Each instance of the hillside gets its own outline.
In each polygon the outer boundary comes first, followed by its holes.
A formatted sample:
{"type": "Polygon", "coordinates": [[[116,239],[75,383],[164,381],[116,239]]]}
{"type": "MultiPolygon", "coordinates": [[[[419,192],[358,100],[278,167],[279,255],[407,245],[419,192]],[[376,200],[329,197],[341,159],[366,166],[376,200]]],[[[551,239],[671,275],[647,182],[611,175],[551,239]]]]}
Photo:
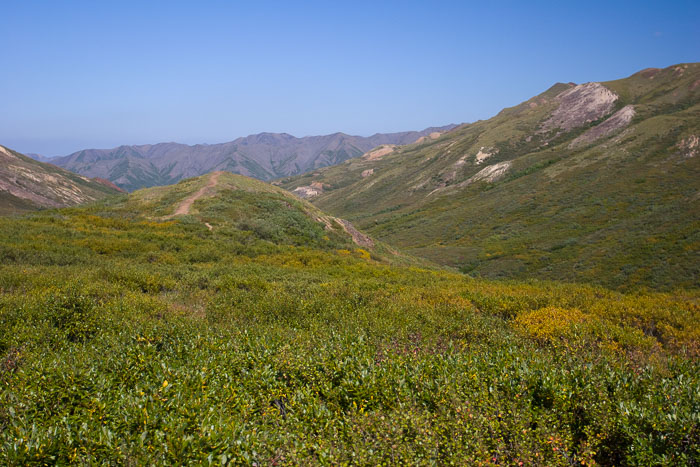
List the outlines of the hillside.
{"type": "Polygon", "coordinates": [[[265,180],[301,173],[313,169],[339,163],[347,159],[361,155],[366,151],[381,144],[407,144],[427,135],[453,129],[455,124],[439,128],[429,128],[425,130],[373,135],[369,137],[352,136],[341,133],[328,135],[297,138],[288,134],[264,133],[243,137],[227,143],[217,144],[202,144],[192,146],[174,143],[163,143],[151,145],[123,146],[112,149],[86,149],[67,156],[51,159],[52,163],[89,177],[100,177],[110,180],[126,190],[130,191],[140,188],[175,183],[184,178],[196,176],[215,171],[226,171],[265,180]]]}
{"type": "Polygon", "coordinates": [[[346,220],[327,215],[311,204],[301,200],[284,190],[255,179],[227,172],[214,172],[207,175],[184,180],[175,185],[137,190],[120,205],[111,205],[113,212],[140,213],[152,219],[167,220],[182,217],[190,222],[199,222],[211,231],[224,232],[228,235],[247,238],[277,244],[319,249],[340,248],[359,249],[378,260],[393,264],[404,263],[418,265],[427,262],[405,256],[358,231],[346,220]]]}
{"type": "Polygon", "coordinates": [[[459,465],[688,465],[700,458],[697,404],[699,335],[698,292],[621,294],[597,287],[540,283],[490,282],[443,270],[421,268],[379,245],[358,246],[355,230],[283,190],[243,176],[216,172],[167,187],[150,188],[79,207],[40,211],[23,216],[0,217],[0,465],[89,464],[168,465],[201,464],[265,465],[422,464],[459,465]]]}
{"type": "Polygon", "coordinates": [[[71,206],[100,199],[121,192],[118,188],[104,180],[89,179],[52,165],[40,162],[0,145],[0,215],[16,213],[39,209],[71,206]]]}
{"type": "Polygon", "coordinates": [[[308,199],[325,211],[349,219],[376,238],[436,262],[458,267],[471,275],[498,278],[534,278],[589,282],[624,288],[643,286],[661,289],[683,286],[698,286],[700,280],[700,66],[696,63],[642,71],[622,80],[578,85],[558,83],[543,93],[488,120],[462,126],[434,140],[398,147],[387,146],[337,165],[274,182],[308,199]]]}

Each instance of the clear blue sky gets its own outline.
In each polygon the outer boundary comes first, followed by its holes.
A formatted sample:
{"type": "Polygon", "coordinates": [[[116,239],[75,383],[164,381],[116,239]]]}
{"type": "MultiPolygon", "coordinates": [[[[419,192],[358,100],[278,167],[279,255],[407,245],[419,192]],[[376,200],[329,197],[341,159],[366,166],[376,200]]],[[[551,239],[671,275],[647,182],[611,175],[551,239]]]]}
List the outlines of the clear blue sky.
{"type": "Polygon", "coordinates": [[[646,68],[700,60],[700,1],[617,2],[472,2],[464,1],[336,2],[132,1],[46,2],[0,0],[1,23],[0,32],[0,143],[24,152],[61,155],[83,148],[172,141],[187,143],[216,143],[263,131],[286,132],[299,136],[341,131],[353,134],[399,131],[487,118],[542,91],[558,80],[580,82],[616,79],[646,68]]]}

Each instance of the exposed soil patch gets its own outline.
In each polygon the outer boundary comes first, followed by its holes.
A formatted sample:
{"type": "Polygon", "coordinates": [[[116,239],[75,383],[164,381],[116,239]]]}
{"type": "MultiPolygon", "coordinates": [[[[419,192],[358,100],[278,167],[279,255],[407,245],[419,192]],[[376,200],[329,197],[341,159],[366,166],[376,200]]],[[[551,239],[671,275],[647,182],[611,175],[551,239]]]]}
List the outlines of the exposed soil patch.
{"type": "Polygon", "coordinates": [[[189,214],[192,204],[197,200],[203,196],[217,185],[219,177],[221,174],[221,172],[215,172],[210,175],[207,185],[203,187],[195,193],[181,202],[176,209],[174,213],[170,217],[181,215],[185,215],[189,214]]]}
{"type": "Polygon", "coordinates": [[[364,234],[359,231],[348,221],[340,218],[335,219],[341,224],[343,228],[352,238],[354,243],[355,243],[359,246],[366,247],[374,247],[374,241],[368,236],[364,234]]]}
{"type": "Polygon", "coordinates": [[[348,221],[340,218],[329,216],[318,216],[311,214],[317,222],[321,222],[325,224],[325,229],[331,231],[334,229],[333,224],[334,221],[342,227],[351,237],[354,243],[362,247],[373,247],[374,245],[372,238],[360,232],[348,221]]]}
{"type": "Polygon", "coordinates": [[[442,133],[440,132],[433,132],[426,136],[422,136],[416,140],[414,144],[422,143],[423,142],[428,140],[432,140],[436,139],[442,135],[442,133]]]}
{"type": "Polygon", "coordinates": [[[369,161],[381,160],[382,157],[393,152],[396,146],[394,145],[383,145],[369,151],[362,156],[362,159],[369,161]]]}
{"type": "Polygon", "coordinates": [[[481,147],[479,151],[476,156],[475,163],[478,165],[485,161],[488,158],[498,153],[498,149],[493,149],[489,148],[481,147]]]}

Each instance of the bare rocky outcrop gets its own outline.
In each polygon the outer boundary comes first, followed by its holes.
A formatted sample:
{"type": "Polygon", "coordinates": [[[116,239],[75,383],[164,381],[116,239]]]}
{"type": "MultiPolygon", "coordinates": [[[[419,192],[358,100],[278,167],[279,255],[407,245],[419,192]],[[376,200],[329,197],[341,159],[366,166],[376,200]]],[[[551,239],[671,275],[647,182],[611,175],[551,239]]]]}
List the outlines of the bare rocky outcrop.
{"type": "Polygon", "coordinates": [[[315,189],[310,186],[299,186],[291,192],[300,198],[305,199],[313,198],[317,196],[322,193],[319,190],[315,189]]]}
{"type": "Polygon", "coordinates": [[[681,149],[683,155],[687,158],[691,158],[697,156],[700,151],[700,138],[696,135],[691,135],[688,137],[683,139],[678,145],[679,149],[681,149]]]}
{"type": "Polygon", "coordinates": [[[5,158],[10,159],[17,159],[17,157],[10,152],[5,148],[2,146],[0,146],[0,154],[2,154],[5,158]]]}
{"type": "Polygon", "coordinates": [[[324,189],[330,186],[321,182],[312,182],[310,185],[298,187],[291,192],[302,199],[307,199],[312,198],[318,196],[324,192],[324,189]]]}
{"type": "Polygon", "coordinates": [[[372,169],[369,169],[362,171],[361,175],[364,179],[365,178],[369,176],[373,175],[374,171],[373,167],[372,169]]]}
{"type": "Polygon", "coordinates": [[[592,82],[576,86],[559,94],[555,99],[560,102],[558,107],[542,125],[539,131],[541,133],[557,129],[568,131],[597,120],[605,116],[611,112],[619,96],[615,93],[598,82],[592,82]]]}
{"type": "Polygon", "coordinates": [[[395,150],[396,145],[383,145],[369,151],[362,156],[362,159],[369,161],[374,161],[381,160],[383,156],[387,155],[391,153],[395,150]]]}
{"type": "MultiPolygon", "coordinates": [[[[444,182],[428,194],[428,196],[441,192],[448,192],[451,190],[458,188],[462,188],[479,181],[492,182],[496,181],[504,175],[512,165],[510,161],[505,161],[499,163],[487,166],[468,179],[458,184],[450,185],[444,182]]],[[[457,172],[453,172],[445,177],[447,181],[453,181],[457,172]]]]}
{"type": "Polygon", "coordinates": [[[498,153],[498,149],[494,148],[486,148],[482,146],[477,154],[476,153],[475,159],[475,163],[478,165],[482,163],[487,159],[492,156],[498,153]]]}
{"type": "Polygon", "coordinates": [[[471,183],[479,181],[493,182],[502,177],[507,171],[511,165],[511,161],[505,161],[496,164],[490,165],[486,167],[471,177],[463,183],[465,186],[471,183]]]}
{"type": "Polygon", "coordinates": [[[614,114],[603,122],[590,129],[575,139],[569,144],[569,148],[588,144],[601,138],[606,137],[627,126],[636,114],[636,112],[633,105],[627,105],[614,114]]]}

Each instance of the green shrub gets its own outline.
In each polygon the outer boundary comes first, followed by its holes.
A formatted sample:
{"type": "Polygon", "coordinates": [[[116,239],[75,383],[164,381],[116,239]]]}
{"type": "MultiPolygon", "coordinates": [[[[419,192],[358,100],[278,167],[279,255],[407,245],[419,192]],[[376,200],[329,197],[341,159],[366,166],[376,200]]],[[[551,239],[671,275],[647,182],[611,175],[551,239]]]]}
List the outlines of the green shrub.
{"type": "Polygon", "coordinates": [[[100,320],[96,310],[97,306],[94,298],[86,295],[79,284],[73,284],[57,290],[47,290],[42,298],[39,311],[50,323],[54,327],[62,332],[72,342],[82,342],[91,337],[99,331],[100,320]]]}

